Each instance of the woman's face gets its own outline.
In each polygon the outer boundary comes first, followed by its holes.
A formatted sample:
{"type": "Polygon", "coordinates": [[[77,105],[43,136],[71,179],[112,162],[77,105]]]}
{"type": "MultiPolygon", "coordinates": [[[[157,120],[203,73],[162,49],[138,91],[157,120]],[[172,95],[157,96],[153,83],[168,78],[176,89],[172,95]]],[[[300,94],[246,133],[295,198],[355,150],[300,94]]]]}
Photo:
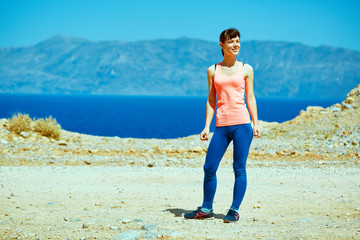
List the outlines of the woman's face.
{"type": "Polygon", "coordinates": [[[225,54],[236,55],[239,53],[240,47],[240,40],[238,36],[237,37],[229,39],[226,40],[225,43],[221,43],[220,41],[220,45],[224,52],[224,56],[225,54]]]}

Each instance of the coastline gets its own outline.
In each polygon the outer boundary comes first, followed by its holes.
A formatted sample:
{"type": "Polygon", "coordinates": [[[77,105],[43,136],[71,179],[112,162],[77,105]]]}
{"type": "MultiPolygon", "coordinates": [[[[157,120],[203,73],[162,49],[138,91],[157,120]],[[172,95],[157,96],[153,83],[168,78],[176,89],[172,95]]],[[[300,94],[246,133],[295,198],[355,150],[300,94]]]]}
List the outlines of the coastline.
{"type": "Polygon", "coordinates": [[[0,206],[0,231],[4,239],[212,239],[261,239],[265,238],[284,239],[355,239],[360,237],[360,225],[358,221],[360,214],[359,156],[360,134],[360,85],[351,91],[343,102],[327,108],[309,107],[294,119],[283,123],[260,122],[263,137],[253,140],[248,159],[248,189],[240,211],[240,222],[235,224],[223,224],[222,219],[231,198],[233,181],[232,164],[232,145],[228,149],[219,168],[219,188],[214,203],[216,216],[213,221],[197,221],[185,220],[180,214],[194,209],[202,200],[202,167],[209,142],[200,142],[198,135],[175,139],[141,139],[91,136],[62,130],[59,140],[44,137],[35,132],[12,133],[7,130],[8,119],[0,119],[0,206]]]}

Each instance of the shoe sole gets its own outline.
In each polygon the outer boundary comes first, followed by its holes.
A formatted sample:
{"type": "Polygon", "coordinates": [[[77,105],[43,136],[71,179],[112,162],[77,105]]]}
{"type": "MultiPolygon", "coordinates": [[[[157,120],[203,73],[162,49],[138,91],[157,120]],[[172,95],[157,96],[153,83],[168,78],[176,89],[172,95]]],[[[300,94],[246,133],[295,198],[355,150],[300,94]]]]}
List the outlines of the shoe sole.
{"type": "Polygon", "coordinates": [[[234,221],[226,220],[224,220],[224,223],[234,223],[238,221],[239,220],[234,221]]]}
{"type": "Polygon", "coordinates": [[[189,218],[183,217],[186,219],[190,219],[193,220],[191,219],[198,220],[208,220],[206,219],[211,220],[212,220],[215,218],[213,217],[199,218],[189,218]]]}

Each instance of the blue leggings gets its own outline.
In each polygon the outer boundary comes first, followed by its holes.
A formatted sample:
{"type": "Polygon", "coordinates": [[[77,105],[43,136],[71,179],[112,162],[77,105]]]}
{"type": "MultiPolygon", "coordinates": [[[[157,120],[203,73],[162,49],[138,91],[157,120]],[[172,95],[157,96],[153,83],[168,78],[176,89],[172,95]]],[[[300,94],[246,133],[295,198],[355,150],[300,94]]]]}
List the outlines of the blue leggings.
{"type": "Polygon", "coordinates": [[[216,172],[223,156],[229,144],[233,139],[233,166],[235,177],[235,182],[233,192],[233,200],[231,208],[238,210],[245,194],[247,184],[246,167],[246,162],[248,155],[251,142],[253,138],[253,134],[251,124],[245,124],[221,127],[216,127],[214,134],[209,145],[204,166],[204,183],[203,187],[204,195],[202,208],[212,209],[217,185],[217,181],[216,172]]]}

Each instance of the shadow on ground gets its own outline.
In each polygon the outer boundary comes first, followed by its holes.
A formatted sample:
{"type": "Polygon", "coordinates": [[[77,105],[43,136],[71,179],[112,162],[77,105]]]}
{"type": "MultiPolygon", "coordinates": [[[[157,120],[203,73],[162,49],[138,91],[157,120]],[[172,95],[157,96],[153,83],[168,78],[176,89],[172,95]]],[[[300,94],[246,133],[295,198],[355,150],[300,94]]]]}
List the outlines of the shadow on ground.
{"type": "MultiPolygon", "coordinates": [[[[173,209],[168,209],[164,210],[167,211],[173,214],[174,214],[175,217],[183,217],[183,214],[188,212],[192,212],[194,210],[188,210],[177,208],[171,208],[173,209]]],[[[225,215],[223,214],[214,214],[214,218],[217,219],[224,219],[225,215]]]]}

